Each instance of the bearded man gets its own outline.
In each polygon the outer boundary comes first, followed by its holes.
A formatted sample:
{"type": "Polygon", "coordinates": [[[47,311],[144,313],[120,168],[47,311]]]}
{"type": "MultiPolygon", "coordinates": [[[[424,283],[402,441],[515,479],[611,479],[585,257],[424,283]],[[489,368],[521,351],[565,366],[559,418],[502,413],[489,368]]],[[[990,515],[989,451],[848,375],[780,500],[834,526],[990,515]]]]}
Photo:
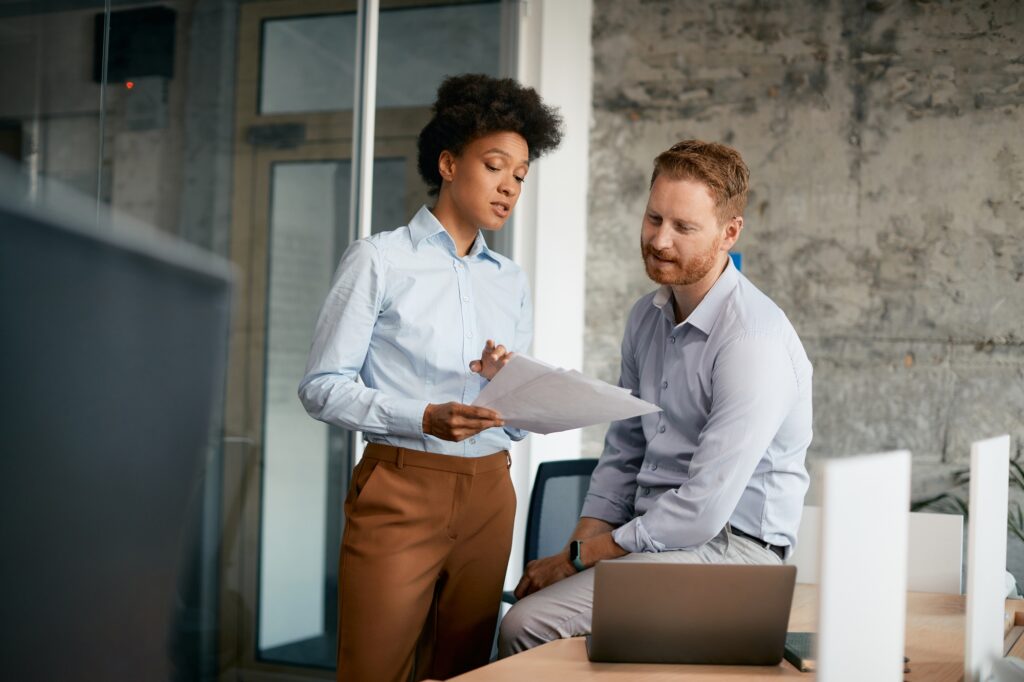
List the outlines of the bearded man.
{"type": "Polygon", "coordinates": [[[720,144],[685,139],[655,158],[649,198],[641,226],[641,252],[648,277],[661,287],[634,303],[622,341],[620,385],[664,411],[611,424],[575,530],[562,553],[530,562],[515,592],[520,600],[502,620],[498,651],[504,657],[554,639],[590,634],[595,563],[603,560],[696,563],[780,564],[793,550],[809,478],[804,464],[812,429],[811,367],[798,336],[782,310],[735,268],[728,254],[743,230],[750,171],[736,149],[720,144]]]}

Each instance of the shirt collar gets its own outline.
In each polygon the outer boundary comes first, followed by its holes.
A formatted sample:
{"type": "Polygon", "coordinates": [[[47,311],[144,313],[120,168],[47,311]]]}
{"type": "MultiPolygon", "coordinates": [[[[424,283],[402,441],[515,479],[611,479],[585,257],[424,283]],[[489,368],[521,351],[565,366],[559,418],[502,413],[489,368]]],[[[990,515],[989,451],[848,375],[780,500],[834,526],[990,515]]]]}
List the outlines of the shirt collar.
{"type": "Polygon", "coordinates": [[[477,235],[471,247],[468,255],[471,257],[485,257],[497,264],[500,270],[502,266],[502,262],[488,246],[483,235],[483,231],[478,231],[477,235]]]}
{"type": "MultiPolygon", "coordinates": [[[[728,258],[726,267],[716,282],[697,306],[681,324],[688,324],[700,330],[705,334],[709,334],[719,316],[726,301],[738,283],[739,275],[731,258],[728,258]]],[[[675,323],[674,307],[665,305],[673,300],[672,288],[668,285],[662,285],[653,298],[652,303],[655,307],[661,309],[663,314],[670,322],[675,323]]]]}
{"type": "MultiPolygon", "coordinates": [[[[451,253],[455,255],[455,245],[454,241],[430,209],[425,204],[417,212],[409,223],[410,237],[414,248],[418,249],[422,242],[436,235],[441,235],[440,238],[451,253]]],[[[469,250],[467,257],[474,258],[484,257],[492,261],[501,267],[502,263],[488,247],[481,231],[478,231],[475,239],[469,250]]]]}
{"type": "Polygon", "coordinates": [[[409,224],[410,237],[414,247],[418,248],[423,240],[441,232],[446,232],[444,228],[425,204],[417,212],[413,217],[409,224]]]}

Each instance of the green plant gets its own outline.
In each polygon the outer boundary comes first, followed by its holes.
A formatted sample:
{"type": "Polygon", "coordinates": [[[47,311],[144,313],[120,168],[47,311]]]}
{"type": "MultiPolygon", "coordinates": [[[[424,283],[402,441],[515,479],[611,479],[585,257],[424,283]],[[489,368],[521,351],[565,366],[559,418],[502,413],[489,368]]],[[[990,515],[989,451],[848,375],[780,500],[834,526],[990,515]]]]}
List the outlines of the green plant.
{"type": "MultiPolygon", "coordinates": [[[[912,501],[911,506],[911,511],[918,511],[928,509],[951,513],[960,513],[967,519],[969,508],[966,498],[959,493],[970,481],[970,469],[962,469],[954,472],[953,477],[953,488],[932,496],[912,501]]],[[[1015,500],[1010,500],[1008,512],[1008,530],[1024,542],[1024,510],[1019,502],[1015,500]]],[[[1024,492],[1024,469],[1016,459],[1010,461],[1009,484],[1011,489],[1016,488],[1024,492]]]]}

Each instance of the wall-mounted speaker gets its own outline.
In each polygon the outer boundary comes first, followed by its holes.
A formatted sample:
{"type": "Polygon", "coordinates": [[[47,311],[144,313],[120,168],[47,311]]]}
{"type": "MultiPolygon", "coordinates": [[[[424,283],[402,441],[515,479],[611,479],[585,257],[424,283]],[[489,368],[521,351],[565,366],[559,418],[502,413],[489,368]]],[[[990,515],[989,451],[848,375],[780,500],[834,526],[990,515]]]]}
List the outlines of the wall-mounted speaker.
{"type": "MultiPolygon", "coordinates": [[[[112,12],[110,16],[110,27],[107,82],[117,82],[148,76],[159,76],[169,79],[173,77],[175,37],[176,10],[166,7],[158,6],[112,12]]],[[[100,13],[95,16],[95,39],[93,80],[101,83],[104,39],[104,15],[100,13]]]]}

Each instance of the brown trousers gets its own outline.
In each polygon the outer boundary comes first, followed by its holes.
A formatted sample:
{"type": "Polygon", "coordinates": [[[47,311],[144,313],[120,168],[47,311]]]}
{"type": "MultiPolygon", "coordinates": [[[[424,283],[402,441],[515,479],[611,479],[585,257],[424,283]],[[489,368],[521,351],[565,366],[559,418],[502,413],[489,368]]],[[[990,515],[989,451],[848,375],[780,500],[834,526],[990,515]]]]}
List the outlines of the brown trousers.
{"type": "Polygon", "coordinates": [[[429,678],[446,679],[487,663],[490,656],[510,549],[515,508],[515,495],[509,473],[510,458],[506,451],[479,458],[464,458],[371,444],[355,469],[345,505],[345,525],[339,567],[338,681],[345,682],[404,682],[429,678]]]}

